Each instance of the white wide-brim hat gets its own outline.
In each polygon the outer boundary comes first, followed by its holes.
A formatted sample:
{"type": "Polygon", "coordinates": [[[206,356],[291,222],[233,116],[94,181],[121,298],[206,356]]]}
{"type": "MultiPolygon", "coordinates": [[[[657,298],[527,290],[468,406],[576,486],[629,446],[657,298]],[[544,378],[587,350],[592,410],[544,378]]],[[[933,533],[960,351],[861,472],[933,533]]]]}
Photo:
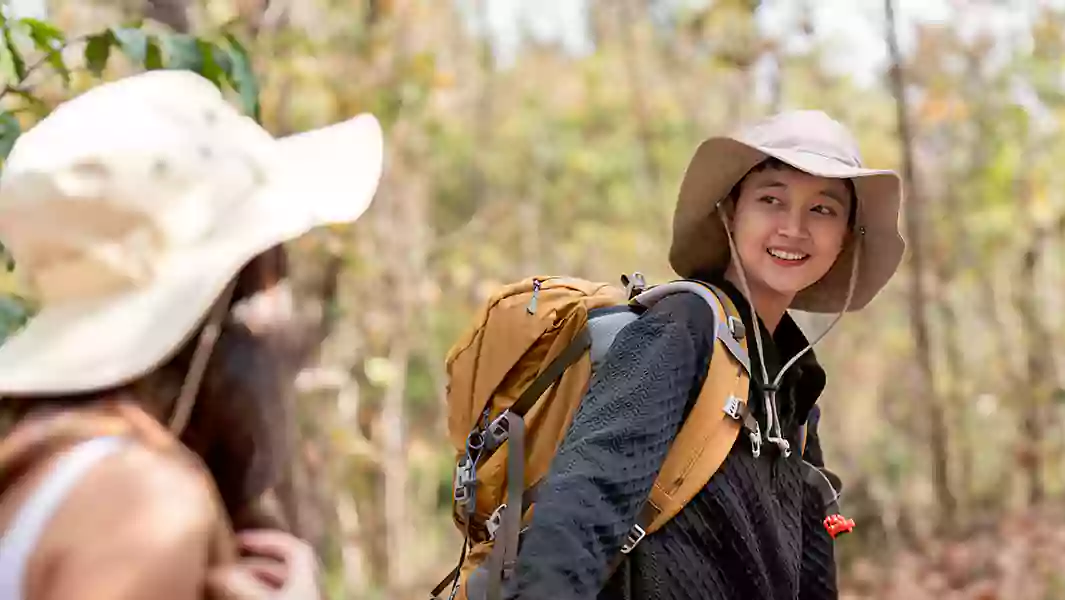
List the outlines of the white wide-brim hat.
{"type": "Polygon", "coordinates": [[[0,237],[37,301],[38,311],[27,325],[0,346],[0,396],[66,395],[107,389],[129,383],[165,363],[194,335],[210,310],[243,267],[260,253],[323,225],[353,222],[367,210],[376,192],[383,168],[383,135],[378,121],[370,114],[290,137],[276,138],[233,108],[211,82],[188,71],[153,71],[99,86],[65,103],[18,139],[0,176],[0,237]]]}

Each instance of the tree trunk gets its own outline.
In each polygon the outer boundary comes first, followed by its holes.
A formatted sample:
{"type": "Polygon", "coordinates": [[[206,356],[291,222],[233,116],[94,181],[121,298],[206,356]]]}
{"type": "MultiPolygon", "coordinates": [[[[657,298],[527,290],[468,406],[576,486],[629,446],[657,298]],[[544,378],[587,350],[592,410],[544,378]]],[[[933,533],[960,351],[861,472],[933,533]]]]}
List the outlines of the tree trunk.
{"type": "Polygon", "coordinates": [[[407,499],[408,470],[405,438],[406,422],[404,409],[408,368],[411,351],[406,332],[400,331],[393,342],[389,358],[392,369],[390,380],[384,395],[384,402],[379,424],[380,430],[382,467],[384,478],[384,496],[385,526],[388,562],[388,598],[400,598],[410,576],[405,557],[410,550],[411,538],[408,534],[407,499]]]}
{"type": "Polygon", "coordinates": [[[926,270],[923,249],[923,206],[914,165],[913,148],[901,55],[898,44],[893,0],[884,0],[887,23],[886,39],[891,60],[891,83],[896,102],[899,141],[902,149],[903,178],[908,200],[904,211],[906,236],[910,250],[909,270],[911,283],[909,296],[910,314],[915,346],[915,364],[917,376],[918,405],[927,405],[928,441],[932,460],[933,484],[942,522],[948,529],[953,526],[957,504],[950,487],[948,435],[946,417],[942,403],[936,394],[929,324],[927,318],[927,299],[925,285],[926,270]]]}
{"type": "MultiPolygon", "coordinates": [[[[1037,272],[1041,257],[1052,231],[1033,224],[1029,226],[1032,242],[1023,255],[1014,302],[1021,320],[1028,390],[1021,426],[1022,438],[1019,444],[1017,460],[1026,480],[1029,505],[1037,505],[1043,502],[1046,495],[1044,478],[1046,459],[1046,441],[1047,421],[1050,416],[1048,408],[1057,384],[1056,370],[1053,361],[1054,338],[1041,315],[1038,290],[1042,288],[1037,272]]],[[[1018,181],[1017,197],[1022,214],[1032,215],[1031,173],[1025,172],[1018,181]]],[[[1053,227],[1056,233],[1065,227],[1065,216],[1053,227]]],[[[1028,155],[1036,154],[1030,148],[1028,155]]]]}
{"type": "MultiPolygon", "coordinates": [[[[430,244],[427,214],[427,193],[414,158],[409,157],[418,129],[415,121],[401,114],[391,128],[391,149],[388,159],[389,168],[382,182],[385,197],[381,209],[381,228],[378,234],[383,243],[385,272],[382,289],[389,292],[379,296],[379,302],[386,302],[389,321],[387,338],[389,373],[383,392],[381,413],[377,424],[383,480],[383,502],[387,560],[386,598],[409,597],[408,587],[412,579],[414,537],[410,512],[406,406],[408,372],[414,352],[424,345],[417,334],[427,328],[424,312],[419,310],[421,284],[429,278],[427,258],[430,244]]],[[[412,14],[410,2],[392,2],[390,8],[398,27],[392,65],[405,64],[413,52],[412,14]]],[[[397,75],[401,72],[394,68],[392,73],[397,75]]]]}
{"type": "Polygon", "coordinates": [[[1028,494],[1027,499],[1030,505],[1037,505],[1043,501],[1045,493],[1042,477],[1043,467],[1043,428],[1044,410],[1048,384],[1047,346],[1041,344],[1040,340],[1045,338],[1045,333],[1040,331],[1041,325],[1036,300],[1032,291],[1039,289],[1035,272],[1038,262],[1038,252],[1033,248],[1025,253],[1020,271],[1019,291],[1016,295],[1016,305],[1021,318],[1023,335],[1025,339],[1026,365],[1028,384],[1027,402],[1025,402],[1021,428],[1022,436],[1017,455],[1019,466],[1025,476],[1028,494]]]}
{"type": "MultiPolygon", "coordinates": [[[[959,319],[953,302],[949,295],[942,295],[936,302],[941,323],[944,346],[944,362],[947,384],[943,399],[944,411],[948,416],[945,420],[951,424],[956,435],[954,456],[960,460],[957,482],[957,487],[961,490],[962,498],[968,498],[972,488],[973,454],[975,450],[969,436],[970,429],[968,416],[971,412],[964,401],[969,392],[965,384],[966,376],[962,348],[964,334],[959,326],[959,319]]],[[[956,265],[952,264],[954,259],[944,257],[938,279],[943,290],[948,289],[955,280],[956,265]]],[[[958,511],[963,512],[963,506],[957,506],[958,511]]],[[[960,523],[962,517],[959,513],[956,517],[960,523]]],[[[958,240],[956,235],[949,239],[958,240]]]]}

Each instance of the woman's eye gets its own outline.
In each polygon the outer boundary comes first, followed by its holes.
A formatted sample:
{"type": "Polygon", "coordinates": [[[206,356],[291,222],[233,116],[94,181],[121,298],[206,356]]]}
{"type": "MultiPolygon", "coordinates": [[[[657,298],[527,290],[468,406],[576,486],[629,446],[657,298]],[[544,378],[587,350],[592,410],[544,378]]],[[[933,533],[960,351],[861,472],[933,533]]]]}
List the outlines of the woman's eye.
{"type": "Polygon", "coordinates": [[[821,205],[813,207],[813,211],[823,215],[830,216],[834,216],[838,213],[832,208],[827,206],[821,205]]]}
{"type": "Polygon", "coordinates": [[[781,202],[778,198],[771,196],[762,196],[758,201],[770,204],[778,204],[781,202]]]}

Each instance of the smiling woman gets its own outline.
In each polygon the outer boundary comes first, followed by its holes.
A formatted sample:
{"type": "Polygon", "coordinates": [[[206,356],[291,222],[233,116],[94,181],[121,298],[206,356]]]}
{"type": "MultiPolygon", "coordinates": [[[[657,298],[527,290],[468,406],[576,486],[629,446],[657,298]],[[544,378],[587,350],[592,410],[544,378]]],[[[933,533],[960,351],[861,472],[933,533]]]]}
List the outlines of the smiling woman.
{"type": "Polygon", "coordinates": [[[842,314],[864,307],[889,280],[899,263],[904,246],[897,227],[901,188],[894,172],[863,168],[853,136],[840,124],[819,111],[793,111],[776,115],[732,135],[709,138],[698,148],[686,172],[674,218],[670,262],[680,276],[716,285],[737,308],[744,327],[734,329],[750,351],[750,385],[741,434],[711,476],[669,521],[648,536],[641,526],[633,538],[629,524],[642,522],[641,508],[686,420],[701,407],[702,387],[722,354],[714,350],[715,315],[695,293],[681,292],[664,298],[617,334],[575,416],[539,489],[533,515],[519,551],[515,577],[508,583],[507,598],[592,598],[625,600],[683,598],[766,600],[837,598],[833,538],[854,524],[836,513],[840,482],[822,464],[816,404],[827,380],[811,349],[820,337],[809,342],[787,310],[842,314]],[[614,570],[620,552],[626,559],[614,570]]]}

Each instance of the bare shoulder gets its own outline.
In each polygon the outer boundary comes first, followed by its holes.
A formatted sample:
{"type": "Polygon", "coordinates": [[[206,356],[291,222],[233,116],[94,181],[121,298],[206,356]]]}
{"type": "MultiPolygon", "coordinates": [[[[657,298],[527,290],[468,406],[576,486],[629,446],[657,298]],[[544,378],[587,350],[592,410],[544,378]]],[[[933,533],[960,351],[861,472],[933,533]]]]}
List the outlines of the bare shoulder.
{"type": "Polygon", "coordinates": [[[192,463],[179,457],[152,450],[136,444],[132,444],[100,462],[71,494],[57,519],[88,514],[99,527],[109,518],[114,518],[113,526],[122,526],[131,521],[160,517],[160,523],[144,529],[154,534],[157,542],[170,535],[180,535],[187,530],[208,527],[216,516],[216,506],[211,485],[205,474],[192,463]]]}
{"type": "MultiPolygon", "coordinates": [[[[156,598],[160,600],[198,599],[210,555],[210,544],[220,513],[209,478],[191,461],[131,444],[98,463],[69,494],[55,515],[42,539],[37,556],[42,557],[48,581],[39,580],[42,594],[30,596],[55,600],[78,597],[104,597],[120,599],[156,598]]],[[[41,570],[31,569],[32,582],[41,570]]]]}

